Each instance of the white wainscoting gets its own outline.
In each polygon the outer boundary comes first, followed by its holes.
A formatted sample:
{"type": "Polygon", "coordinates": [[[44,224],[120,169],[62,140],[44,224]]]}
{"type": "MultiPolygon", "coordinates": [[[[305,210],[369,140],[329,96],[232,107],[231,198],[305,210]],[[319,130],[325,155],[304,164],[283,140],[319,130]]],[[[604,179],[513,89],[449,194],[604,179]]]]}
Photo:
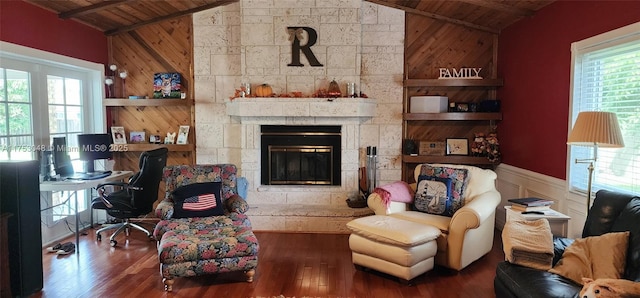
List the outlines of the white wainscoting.
{"type": "Polygon", "coordinates": [[[567,191],[567,185],[565,180],[560,179],[504,164],[500,164],[495,170],[498,176],[496,186],[502,197],[502,201],[496,213],[496,227],[501,230],[506,220],[506,213],[504,207],[510,205],[507,200],[512,198],[537,197],[554,201],[552,208],[570,216],[568,238],[577,238],[581,236],[582,230],[586,217],[586,195],[571,193],[567,191]]]}

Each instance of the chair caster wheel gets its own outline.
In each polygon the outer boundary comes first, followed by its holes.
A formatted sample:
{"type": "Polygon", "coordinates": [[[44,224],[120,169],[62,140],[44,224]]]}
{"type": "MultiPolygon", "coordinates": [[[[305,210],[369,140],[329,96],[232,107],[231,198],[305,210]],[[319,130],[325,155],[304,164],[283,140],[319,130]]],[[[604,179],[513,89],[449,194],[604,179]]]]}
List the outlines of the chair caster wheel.
{"type": "Polygon", "coordinates": [[[115,240],[111,240],[110,243],[111,247],[115,247],[117,245],[117,241],[115,240]]]}
{"type": "Polygon", "coordinates": [[[100,234],[98,234],[97,233],[96,238],[97,241],[101,241],[102,238],[100,234]]]}

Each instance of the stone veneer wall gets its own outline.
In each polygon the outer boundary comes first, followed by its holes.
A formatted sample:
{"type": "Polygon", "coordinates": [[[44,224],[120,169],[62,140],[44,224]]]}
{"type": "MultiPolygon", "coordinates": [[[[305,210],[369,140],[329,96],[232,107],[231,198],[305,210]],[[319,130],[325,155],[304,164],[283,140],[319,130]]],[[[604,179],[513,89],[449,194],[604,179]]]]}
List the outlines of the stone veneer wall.
{"type": "MultiPolygon", "coordinates": [[[[247,199],[252,206],[263,204],[302,204],[346,206],[344,200],[357,192],[358,167],[365,164],[365,147],[378,146],[379,185],[401,179],[402,107],[402,85],[404,56],[404,12],[359,0],[241,0],[236,3],[194,14],[194,51],[196,114],[197,163],[235,163],[240,169],[241,175],[247,177],[250,185],[247,199]],[[308,96],[319,88],[327,88],[332,78],[339,82],[344,91],[346,82],[356,82],[357,88],[377,101],[376,116],[355,122],[349,120],[343,128],[343,187],[273,187],[260,185],[259,126],[255,123],[241,123],[239,119],[226,115],[226,103],[242,82],[250,82],[254,86],[265,82],[271,84],[275,93],[299,91],[308,96]],[[302,54],[303,67],[288,67],[291,57],[287,26],[306,26],[314,28],[318,33],[318,42],[311,48],[323,67],[310,67],[302,54]]],[[[265,123],[298,124],[311,124],[330,123],[332,118],[311,118],[281,117],[265,119],[265,123]]]]}

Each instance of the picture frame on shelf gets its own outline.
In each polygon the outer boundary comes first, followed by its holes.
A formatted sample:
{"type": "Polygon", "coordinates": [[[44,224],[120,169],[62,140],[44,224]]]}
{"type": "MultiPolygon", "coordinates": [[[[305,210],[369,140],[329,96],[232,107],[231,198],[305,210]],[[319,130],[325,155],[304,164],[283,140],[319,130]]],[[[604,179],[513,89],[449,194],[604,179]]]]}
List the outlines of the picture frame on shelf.
{"type": "Polygon", "coordinates": [[[162,143],[162,139],[161,139],[160,135],[150,135],[149,140],[150,143],[155,144],[160,144],[162,143]]]}
{"type": "Polygon", "coordinates": [[[113,144],[127,144],[127,140],[126,140],[124,127],[120,126],[112,126],[111,129],[113,144]]]}
{"type": "Polygon", "coordinates": [[[445,154],[445,142],[427,141],[420,141],[419,146],[419,155],[426,156],[444,156],[445,154]]]}
{"type": "Polygon", "coordinates": [[[176,142],[176,144],[187,144],[188,139],[188,135],[190,127],[191,126],[185,125],[183,125],[179,127],[178,134],[176,142]]]}
{"type": "Polygon", "coordinates": [[[133,143],[141,143],[145,141],[146,140],[145,133],[144,131],[133,131],[131,132],[130,133],[130,142],[133,143]]]}
{"type": "Polygon", "coordinates": [[[446,155],[454,155],[465,156],[469,155],[469,143],[468,139],[464,138],[447,138],[446,141],[446,155]]]}
{"type": "MultiPolygon", "coordinates": [[[[181,77],[181,73],[155,73],[153,79],[154,85],[153,94],[153,98],[168,98],[177,99],[181,98],[182,93],[181,90],[182,86],[181,77]]],[[[186,99],[186,93],[185,96],[186,99]]]]}

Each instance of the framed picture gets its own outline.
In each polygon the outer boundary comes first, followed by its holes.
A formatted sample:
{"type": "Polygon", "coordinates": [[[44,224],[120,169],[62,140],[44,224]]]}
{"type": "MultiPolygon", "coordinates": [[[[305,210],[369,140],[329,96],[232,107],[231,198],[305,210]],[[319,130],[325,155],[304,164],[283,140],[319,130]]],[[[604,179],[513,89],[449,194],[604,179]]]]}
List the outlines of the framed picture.
{"type": "Polygon", "coordinates": [[[127,144],[127,140],[126,140],[124,127],[118,126],[112,126],[111,129],[112,137],[114,145],[115,144],[127,144]]]}
{"type": "Polygon", "coordinates": [[[140,143],[145,141],[146,140],[145,133],[144,131],[133,131],[131,132],[130,133],[130,142],[133,143],[140,143]]]}
{"type": "Polygon", "coordinates": [[[436,156],[440,156],[445,155],[445,143],[443,142],[425,141],[420,141],[419,150],[419,155],[436,156]]]}
{"type": "Polygon", "coordinates": [[[155,73],[153,81],[154,83],[153,98],[181,98],[181,77],[180,73],[155,73]]]}
{"type": "Polygon", "coordinates": [[[446,140],[446,155],[468,155],[469,153],[468,139],[464,138],[449,138],[447,139],[446,140]]]}
{"type": "Polygon", "coordinates": [[[177,137],[176,144],[187,144],[189,130],[190,128],[190,126],[180,126],[177,137]]]}
{"type": "Polygon", "coordinates": [[[149,140],[150,143],[154,144],[158,144],[162,143],[162,139],[161,139],[160,135],[150,135],[149,140]]]}

